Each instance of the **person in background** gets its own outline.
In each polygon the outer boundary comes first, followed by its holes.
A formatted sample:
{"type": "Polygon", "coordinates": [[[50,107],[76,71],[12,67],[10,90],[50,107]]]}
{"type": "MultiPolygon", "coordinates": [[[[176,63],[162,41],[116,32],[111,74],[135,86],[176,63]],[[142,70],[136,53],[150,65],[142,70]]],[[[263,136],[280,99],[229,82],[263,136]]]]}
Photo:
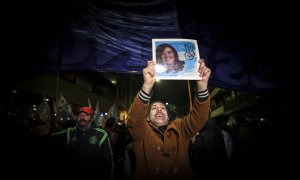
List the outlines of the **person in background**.
{"type": "Polygon", "coordinates": [[[123,171],[124,167],[125,153],[126,147],[129,142],[129,135],[127,135],[126,128],[125,124],[120,122],[117,118],[111,117],[106,120],[105,125],[105,130],[108,132],[111,144],[112,152],[113,150],[114,170],[114,179],[118,180],[123,178],[123,171]]]}
{"type": "Polygon", "coordinates": [[[206,123],[204,127],[198,132],[193,141],[191,141],[189,147],[190,155],[190,159],[191,165],[197,176],[196,180],[197,179],[213,179],[219,177],[225,177],[225,170],[228,166],[226,148],[222,131],[221,127],[216,123],[214,118],[210,118],[206,123]]]}
{"type": "Polygon", "coordinates": [[[104,179],[113,179],[113,156],[109,139],[108,133],[104,129],[100,128],[93,127],[92,124],[94,111],[89,107],[81,107],[76,117],[76,126],[68,128],[64,130],[54,133],[50,135],[51,146],[52,152],[56,156],[52,159],[56,162],[57,168],[62,173],[70,173],[75,172],[76,176],[81,176],[86,177],[90,176],[92,177],[96,175],[104,179]]]}
{"type": "Polygon", "coordinates": [[[126,146],[125,153],[124,167],[123,174],[123,179],[126,180],[130,180],[132,179],[135,172],[136,167],[135,166],[135,156],[134,147],[132,142],[131,142],[126,146]]]}
{"type": "Polygon", "coordinates": [[[207,87],[209,78],[211,73],[210,69],[206,67],[204,60],[199,60],[199,75],[202,79],[196,81],[196,94],[193,106],[193,108],[189,114],[184,117],[169,121],[169,117],[167,107],[162,101],[153,101],[150,105],[150,101],[152,94],[152,89],[155,83],[155,61],[148,61],[147,67],[143,69],[143,76],[144,82],[142,87],[136,96],[132,104],[130,109],[127,123],[129,132],[131,135],[133,142],[136,161],[136,169],[133,179],[141,179],[145,180],[150,179],[193,179],[195,175],[190,165],[188,150],[188,145],[191,138],[196,134],[198,130],[202,128],[208,119],[209,114],[210,102],[209,93],[207,87]]]}

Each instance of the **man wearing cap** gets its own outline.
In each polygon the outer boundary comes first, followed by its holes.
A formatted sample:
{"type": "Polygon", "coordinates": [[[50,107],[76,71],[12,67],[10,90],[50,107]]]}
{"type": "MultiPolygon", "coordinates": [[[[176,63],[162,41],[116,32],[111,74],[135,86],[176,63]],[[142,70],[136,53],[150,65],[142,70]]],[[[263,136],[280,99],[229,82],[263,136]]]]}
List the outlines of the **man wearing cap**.
{"type": "Polygon", "coordinates": [[[64,172],[70,168],[70,171],[76,169],[76,175],[84,175],[86,176],[98,174],[104,179],[111,179],[113,172],[113,161],[111,148],[109,139],[108,134],[104,129],[100,128],[93,127],[92,124],[94,111],[89,107],[81,107],[76,117],[76,126],[51,134],[51,138],[52,144],[59,155],[56,159],[58,162],[57,164],[63,169],[60,169],[64,172]]]}
{"type": "Polygon", "coordinates": [[[211,73],[209,68],[206,67],[204,61],[200,59],[199,71],[199,75],[202,79],[196,81],[196,95],[194,101],[193,108],[189,114],[183,118],[176,119],[169,123],[169,117],[166,105],[160,101],[155,101],[149,105],[150,99],[152,95],[152,91],[155,81],[155,61],[148,61],[147,67],[143,69],[144,84],[132,103],[128,118],[127,125],[133,141],[136,159],[136,170],[133,179],[141,179],[145,180],[149,179],[153,179],[157,180],[162,179],[193,179],[195,175],[190,166],[188,152],[188,145],[190,140],[204,125],[208,119],[210,104],[209,94],[207,89],[208,81],[211,73]]]}

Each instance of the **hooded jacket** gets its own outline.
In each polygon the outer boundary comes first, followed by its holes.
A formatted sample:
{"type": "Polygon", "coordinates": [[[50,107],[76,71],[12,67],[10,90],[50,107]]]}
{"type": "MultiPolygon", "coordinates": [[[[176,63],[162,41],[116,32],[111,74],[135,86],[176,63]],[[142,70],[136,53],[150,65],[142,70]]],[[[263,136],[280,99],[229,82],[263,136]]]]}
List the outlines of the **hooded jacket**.
{"type": "Polygon", "coordinates": [[[136,158],[136,171],[133,179],[156,179],[154,180],[163,179],[191,179],[194,177],[194,173],[191,168],[190,165],[188,153],[188,144],[190,140],[204,125],[208,119],[210,105],[210,101],[209,97],[206,101],[202,102],[195,98],[192,112],[183,118],[179,118],[169,123],[166,129],[163,133],[156,127],[150,123],[148,123],[146,119],[149,103],[146,103],[137,95],[132,103],[128,118],[128,129],[133,140],[136,158]]]}

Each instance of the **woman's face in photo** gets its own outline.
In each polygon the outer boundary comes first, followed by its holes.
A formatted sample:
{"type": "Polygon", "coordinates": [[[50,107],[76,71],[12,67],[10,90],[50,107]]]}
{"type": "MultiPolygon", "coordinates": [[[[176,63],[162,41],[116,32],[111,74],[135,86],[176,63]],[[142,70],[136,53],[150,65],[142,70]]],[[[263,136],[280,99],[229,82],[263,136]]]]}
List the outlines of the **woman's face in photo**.
{"type": "Polygon", "coordinates": [[[163,52],[161,56],[161,58],[164,63],[164,64],[171,65],[169,64],[174,64],[175,60],[175,57],[173,52],[171,48],[167,47],[166,47],[163,52]]]}

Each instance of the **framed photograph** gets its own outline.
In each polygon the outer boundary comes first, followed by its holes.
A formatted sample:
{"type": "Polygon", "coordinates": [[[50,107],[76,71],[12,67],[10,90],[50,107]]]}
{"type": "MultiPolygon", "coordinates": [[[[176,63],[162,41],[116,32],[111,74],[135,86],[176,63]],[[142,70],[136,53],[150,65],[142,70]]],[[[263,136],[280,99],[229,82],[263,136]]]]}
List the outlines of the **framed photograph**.
{"type": "Polygon", "coordinates": [[[156,79],[163,79],[184,80],[200,80],[199,73],[198,74],[200,56],[197,41],[190,39],[152,39],[152,51],[153,59],[156,63],[155,67],[156,73],[156,79]]]}

